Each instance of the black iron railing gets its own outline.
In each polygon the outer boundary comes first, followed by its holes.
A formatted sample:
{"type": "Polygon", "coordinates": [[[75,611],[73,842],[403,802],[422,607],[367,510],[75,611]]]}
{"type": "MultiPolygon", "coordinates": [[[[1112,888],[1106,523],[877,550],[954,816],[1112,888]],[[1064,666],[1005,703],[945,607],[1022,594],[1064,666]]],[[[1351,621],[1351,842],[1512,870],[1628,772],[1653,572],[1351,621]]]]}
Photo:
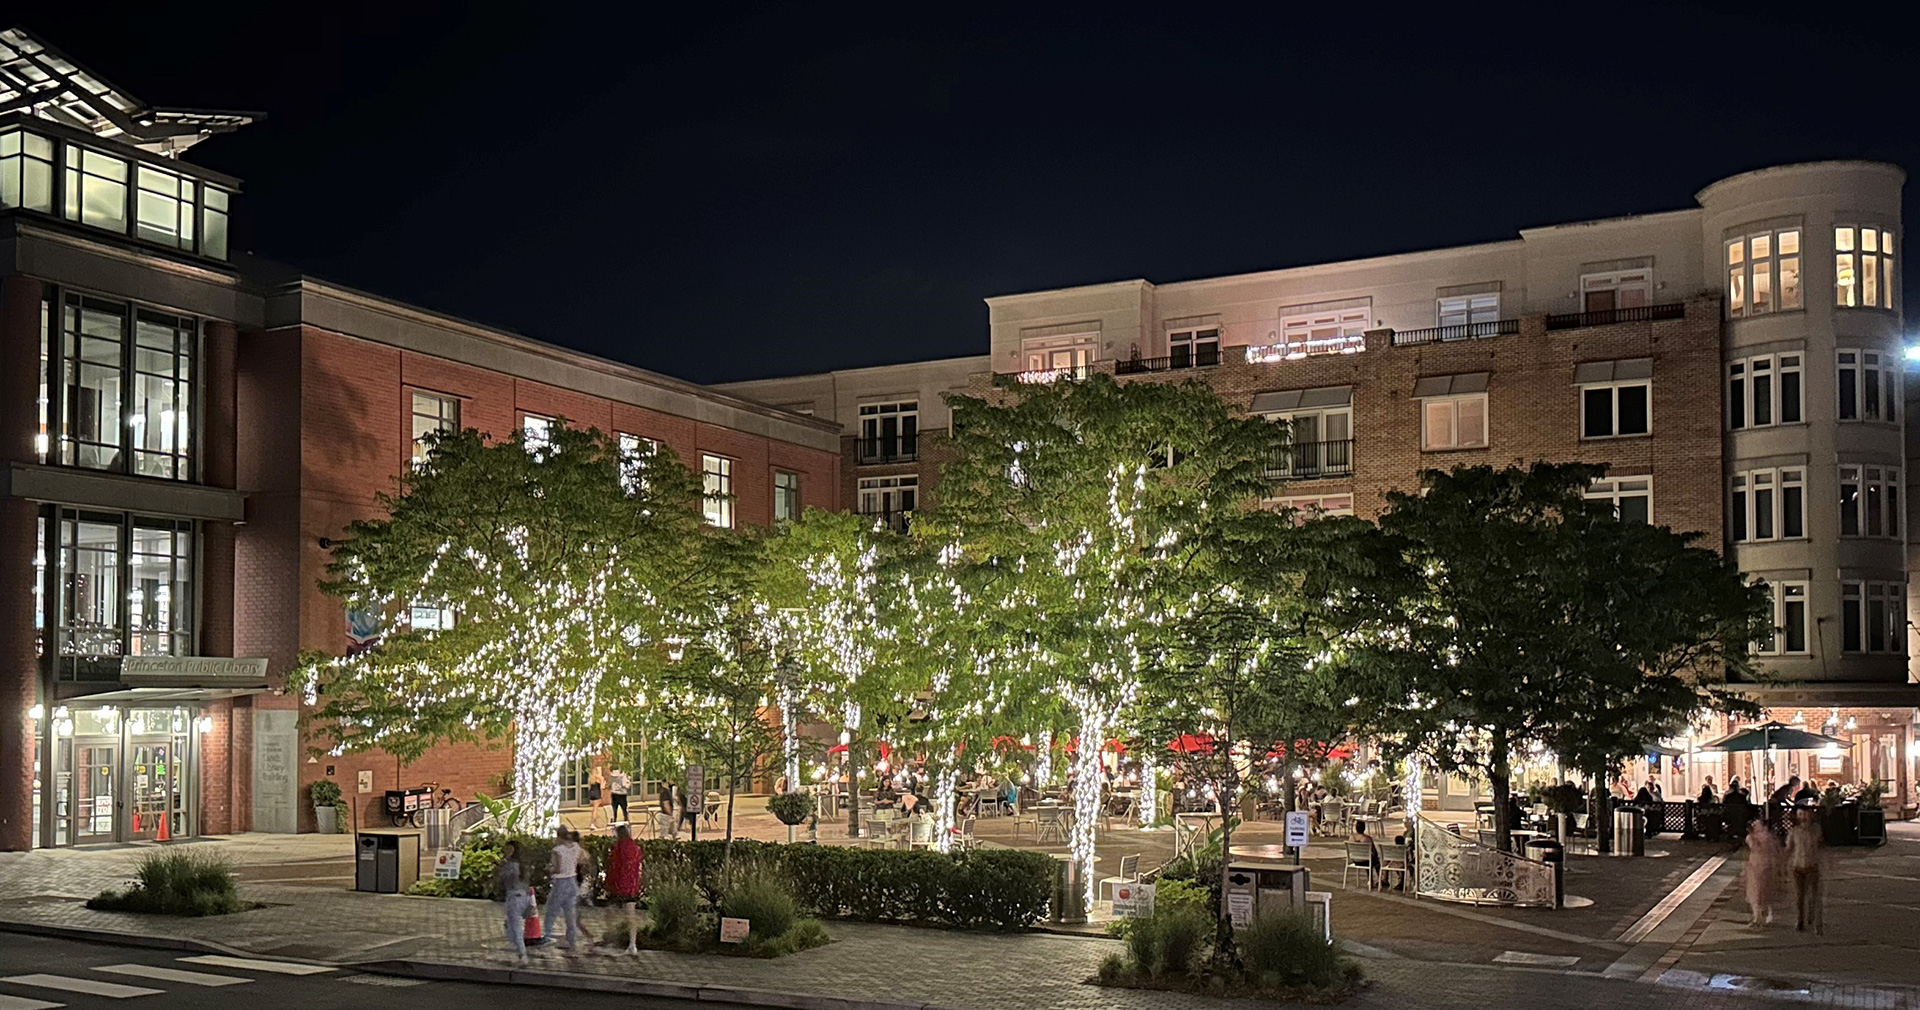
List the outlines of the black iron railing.
{"type": "Polygon", "coordinates": [[[1520,333],[1520,320],[1516,318],[1435,327],[1426,329],[1394,332],[1392,339],[1392,346],[1403,346],[1514,335],[1520,333]]]}
{"type": "Polygon", "coordinates": [[[1140,374],[1197,367],[1212,367],[1221,363],[1218,345],[1206,345],[1190,352],[1184,351],[1166,357],[1152,358],[1136,358],[1114,361],[1114,371],[1116,375],[1140,374]]]}
{"type": "Polygon", "coordinates": [[[1547,331],[1608,325],[1619,323],[1683,319],[1685,314],[1685,303],[1662,304],[1550,315],[1546,316],[1545,325],[1547,331]]]}
{"type": "Polygon", "coordinates": [[[1295,443],[1277,451],[1269,461],[1267,471],[1269,476],[1299,479],[1344,476],[1353,474],[1353,439],[1295,443]]]}
{"type": "Polygon", "coordinates": [[[913,462],[917,460],[917,439],[861,439],[855,439],[857,460],[860,464],[876,464],[913,462]]]}

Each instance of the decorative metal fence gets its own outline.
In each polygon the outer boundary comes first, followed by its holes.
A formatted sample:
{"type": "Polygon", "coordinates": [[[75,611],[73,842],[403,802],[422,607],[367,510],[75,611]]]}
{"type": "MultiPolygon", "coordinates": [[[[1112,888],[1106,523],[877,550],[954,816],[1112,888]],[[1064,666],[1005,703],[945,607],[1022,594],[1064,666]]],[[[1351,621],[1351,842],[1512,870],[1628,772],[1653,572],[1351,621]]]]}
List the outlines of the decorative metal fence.
{"type": "Polygon", "coordinates": [[[1444,824],[1423,814],[1416,823],[1415,894],[1451,902],[1553,908],[1555,900],[1554,868],[1550,864],[1502,851],[1450,832],[1444,824]]]}

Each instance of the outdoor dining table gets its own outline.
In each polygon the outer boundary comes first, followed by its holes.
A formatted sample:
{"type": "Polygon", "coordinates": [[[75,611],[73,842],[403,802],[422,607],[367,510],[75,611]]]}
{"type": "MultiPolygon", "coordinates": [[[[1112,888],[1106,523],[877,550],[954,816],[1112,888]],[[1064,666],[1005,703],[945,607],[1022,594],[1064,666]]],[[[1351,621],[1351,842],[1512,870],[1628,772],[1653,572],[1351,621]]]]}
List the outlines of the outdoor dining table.
{"type": "Polygon", "coordinates": [[[1045,842],[1051,837],[1054,841],[1065,843],[1067,829],[1072,825],[1074,812],[1072,807],[1056,802],[1043,801],[1033,808],[1036,818],[1036,842],[1045,842]]]}

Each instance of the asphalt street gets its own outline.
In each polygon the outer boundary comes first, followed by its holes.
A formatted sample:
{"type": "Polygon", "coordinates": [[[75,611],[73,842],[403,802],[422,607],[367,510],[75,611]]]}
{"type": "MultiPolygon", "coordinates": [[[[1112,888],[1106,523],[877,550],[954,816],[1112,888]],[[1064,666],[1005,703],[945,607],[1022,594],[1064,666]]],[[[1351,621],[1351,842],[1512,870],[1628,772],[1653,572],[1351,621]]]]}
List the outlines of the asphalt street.
{"type": "Polygon", "coordinates": [[[693,1010],[699,1003],[623,995],[406,979],[286,962],[233,959],[162,950],[0,933],[0,1010],[93,1010],[110,1007],[167,1008],[296,1008],[318,1010],[472,1010],[477,1007],[559,1005],[587,1010],[618,1007],[624,1010],[693,1010]]]}

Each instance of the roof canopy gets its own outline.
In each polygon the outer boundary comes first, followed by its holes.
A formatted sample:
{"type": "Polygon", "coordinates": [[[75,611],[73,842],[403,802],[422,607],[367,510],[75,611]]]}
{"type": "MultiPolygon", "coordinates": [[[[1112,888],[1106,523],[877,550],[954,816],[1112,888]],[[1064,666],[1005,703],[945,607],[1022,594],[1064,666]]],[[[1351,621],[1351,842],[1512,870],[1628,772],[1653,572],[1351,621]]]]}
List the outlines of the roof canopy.
{"type": "Polygon", "coordinates": [[[19,27],[0,30],[0,114],[22,111],[106,138],[115,139],[164,156],[173,157],[212,134],[229,132],[264,117],[259,113],[150,107],[64,56],[19,27]]]}

